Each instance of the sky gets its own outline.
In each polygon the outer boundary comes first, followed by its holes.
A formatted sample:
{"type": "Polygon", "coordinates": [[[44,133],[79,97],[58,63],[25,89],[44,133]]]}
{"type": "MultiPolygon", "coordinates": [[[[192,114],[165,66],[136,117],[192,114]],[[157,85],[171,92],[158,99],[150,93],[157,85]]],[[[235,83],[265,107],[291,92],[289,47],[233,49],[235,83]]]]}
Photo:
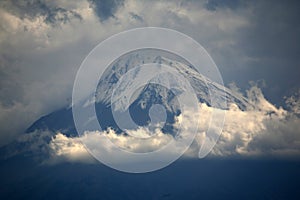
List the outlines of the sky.
{"type": "Polygon", "coordinates": [[[300,161],[300,46],[300,5],[299,1],[263,0],[98,0],[0,0],[0,7],[0,199],[191,199],[299,199],[300,161]],[[66,107],[70,108],[72,101],[72,91],[77,71],[86,57],[100,42],[117,33],[139,27],[162,27],[182,32],[194,39],[204,47],[217,65],[226,87],[239,99],[243,99],[245,105],[242,109],[237,102],[228,105],[221,134],[216,144],[205,158],[199,159],[199,150],[207,137],[207,130],[211,127],[217,129],[210,120],[213,112],[225,113],[202,102],[198,102],[198,112],[187,110],[185,124],[182,115],[176,116],[173,125],[177,128],[181,125],[183,137],[195,129],[198,131],[193,142],[180,158],[165,168],[153,172],[134,174],[124,172],[138,172],[134,167],[155,165],[160,162],[141,162],[137,164],[113,149],[113,144],[132,153],[150,153],[171,142],[173,146],[164,150],[160,157],[154,156],[156,160],[168,158],[182,151],[180,139],[155,128],[153,140],[130,136],[150,137],[148,127],[139,127],[135,130],[128,130],[118,133],[112,129],[93,131],[86,131],[82,136],[70,137],[60,132],[52,132],[48,130],[37,130],[25,134],[26,129],[43,116],[66,107]],[[88,147],[93,147],[115,165],[100,162],[88,147]],[[127,170],[116,171],[120,166],[127,166],[127,170]]]}
{"type": "Polygon", "coordinates": [[[232,0],[220,1],[216,0],[208,1],[160,1],[106,0],[100,1],[86,0],[64,1],[33,1],[11,0],[13,1],[0,1],[0,145],[6,144],[11,141],[24,131],[28,126],[40,117],[53,111],[70,104],[73,84],[76,73],[81,63],[88,53],[99,43],[113,34],[136,27],[153,26],[169,28],[179,31],[192,37],[207,50],[219,68],[225,84],[228,85],[234,82],[243,92],[255,83],[261,87],[265,96],[269,101],[278,106],[284,106],[285,96],[291,96],[296,95],[300,87],[300,62],[299,58],[300,48],[299,4],[296,0],[288,3],[281,1],[244,1],[232,0]]]}

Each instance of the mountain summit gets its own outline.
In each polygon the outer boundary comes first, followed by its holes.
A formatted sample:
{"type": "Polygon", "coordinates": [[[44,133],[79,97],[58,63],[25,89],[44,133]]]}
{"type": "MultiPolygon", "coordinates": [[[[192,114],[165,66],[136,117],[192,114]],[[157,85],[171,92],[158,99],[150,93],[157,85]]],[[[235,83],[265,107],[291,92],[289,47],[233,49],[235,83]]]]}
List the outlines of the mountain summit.
{"type": "MultiPolygon", "coordinates": [[[[95,106],[99,123],[103,129],[111,128],[121,133],[121,131],[114,119],[112,112],[111,97],[116,86],[121,77],[131,70],[138,66],[149,63],[155,63],[158,65],[166,65],[173,68],[189,82],[193,89],[197,98],[200,103],[205,103],[211,107],[211,100],[210,95],[215,95],[223,101],[227,101],[227,104],[216,104],[215,107],[222,109],[228,109],[228,105],[232,103],[236,104],[243,111],[251,105],[247,99],[216,83],[198,73],[197,70],[182,58],[178,58],[171,54],[164,52],[155,52],[147,49],[143,52],[132,52],[122,56],[113,62],[105,71],[100,79],[95,95],[87,98],[83,106],[95,106]]],[[[170,90],[158,84],[149,83],[140,87],[130,98],[129,112],[134,122],[140,126],[144,126],[148,124],[150,120],[149,112],[152,105],[158,104],[164,107],[166,112],[166,122],[162,130],[169,133],[173,129],[174,117],[180,115],[180,108],[178,100],[175,94],[170,90]]],[[[76,135],[76,131],[73,120],[72,111],[72,107],[66,107],[42,117],[31,125],[26,132],[31,132],[35,130],[48,130],[56,132],[59,131],[67,135],[76,135]]]]}

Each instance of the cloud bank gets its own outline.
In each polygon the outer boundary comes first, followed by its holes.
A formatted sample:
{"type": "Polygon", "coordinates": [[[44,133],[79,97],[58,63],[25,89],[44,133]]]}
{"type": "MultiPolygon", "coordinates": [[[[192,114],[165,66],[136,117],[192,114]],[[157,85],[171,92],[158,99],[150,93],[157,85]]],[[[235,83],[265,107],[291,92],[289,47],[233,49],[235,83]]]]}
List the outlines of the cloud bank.
{"type": "MultiPolygon", "coordinates": [[[[253,86],[247,92],[247,97],[255,107],[249,108],[243,111],[239,109],[237,105],[232,104],[226,112],[224,125],[222,133],[217,143],[208,156],[211,158],[265,158],[288,159],[298,159],[300,155],[300,117],[298,112],[299,108],[299,99],[295,99],[298,94],[286,99],[287,103],[291,109],[287,110],[280,107],[278,108],[265,99],[261,91],[257,86],[253,86]]],[[[42,152],[48,155],[43,162],[49,164],[55,164],[61,162],[72,162],[95,163],[96,161],[87,150],[84,145],[88,143],[102,148],[112,156],[116,156],[111,148],[111,143],[126,151],[138,153],[145,153],[155,151],[163,147],[171,141],[175,142],[174,148],[169,152],[165,153],[170,155],[177,151],[176,142],[180,140],[180,137],[175,137],[169,134],[162,133],[158,128],[154,133],[143,127],[136,130],[128,130],[121,134],[118,134],[111,129],[99,132],[99,131],[86,132],[83,136],[70,138],[60,133],[40,132],[36,132],[25,135],[18,139],[19,143],[27,144],[26,149],[35,152],[42,152]],[[152,136],[150,139],[134,137],[131,135],[152,136]],[[104,139],[108,138],[109,142],[104,139]]],[[[205,104],[199,104],[199,113],[189,112],[190,118],[189,123],[181,124],[183,127],[183,134],[190,134],[189,129],[193,126],[198,126],[198,133],[193,143],[183,156],[186,158],[198,158],[198,152],[206,136],[206,131],[210,123],[209,121],[214,108],[210,107],[205,104]]],[[[180,126],[181,115],[176,120],[175,126],[180,126]]]]}

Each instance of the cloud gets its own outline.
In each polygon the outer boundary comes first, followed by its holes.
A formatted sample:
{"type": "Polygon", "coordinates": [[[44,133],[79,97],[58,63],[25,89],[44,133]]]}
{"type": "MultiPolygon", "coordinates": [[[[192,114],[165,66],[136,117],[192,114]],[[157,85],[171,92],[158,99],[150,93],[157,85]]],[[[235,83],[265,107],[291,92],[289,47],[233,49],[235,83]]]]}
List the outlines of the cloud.
{"type": "MultiPolygon", "coordinates": [[[[174,135],[164,133],[157,129],[153,132],[145,127],[140,127],[136,130],[126,130],[120,134],[111,129],[104,131],[90,131],[79,137],[68,137],[59,132],[55,133],[48,131],[37,131],[20,136],[16,141],[6,147],[4,157],[9,157],[28,152],[41,160],[42,163],[51,165],[64,162],[97,163],[95,158],[89,153],[99,149],[102,154],[115,158],[119,156],[117,152],[111,147],[117,147],[126,151],[134,153],[143,153],[152,152],[160,149],[173,142],[173,146],[164,152],[162,156],[170,156],[181,150],[181,139],[191,133],[190,131],[197,127],[198,133],[193,143],[183,156],[185,158],[198,159],[198,153],[201,146],[206,137],[206,131],[210,124],[210,119],[214,108],[208,106],[200,103],[198,114],[188,110],[189,120],[183,123],[181,115],[176,118],[175,128],[182,127],[181,137],[174,137],[174,135]],[[95,148],[87,150],[85,145],[95,148]]],[[[231,104],[225,115],[225,121],[222,133],[217,143],[208,156],[211,158],[265,158],[288,159],[295,159],[299,158],[300,152],[300,122],[299,113],[293,111],[299,109],[299,105],[290,100],[288,101],[290,108],[288,111],[280,107],[278,108],[265,99],[260,89],[254,85],[247,92],[247,97],[256,107],[251,107],[245,110],[240,110],[237,105],[231,104]]],[[[126,162],[129,160],[125,158],[119,158],[119,162],[126,162]]],[[[298,94],[287,99],[294,100],[298,94]]]]}
{"type": "Polygon", "coordinates": [[[114,17],[114,14],[120,6],[122,6],[124,1],[122,0],[102,0],[98,1],[94,0],[89,0],[100,20],[101,21],[103,21],[111,17],[114,17]]]}
{"type": "Polygon", "coordinates": [[[91,156],[82,143],[80,139],[81,138],[69,138],[61,133],[57,133],[52,139],[49,144],[49,151],[50,157],[42,162],[45,164],[51,164],[49,165],[56,164],[62,162],[73,162],[92,163],[96,163],[95,159],[91,156]]]}
{"type": "Polygon", "coordinates": [[[268,93],[273,95],[275,99],[282,94],[277,91],[285,91],[298,84],[298,69],[294,68],[299,64],[297,53],[299,48],[299,36],[297,26],[298,13],[297,6],[278,2],[249,2],[245,3],[237,2],[232,3],[228,2],[222,3],[215,1],[138,1],[131,0],[119,1],[90,1],[86,0],[60,1],[1,1],[0,8],[0,146],[8,143],[39,117],[69,104],[73,83],[78,67],[90,50],[101,41],[115,33],[132,28],[146,26],[160,26],[175,29],[193,37],[207,49],[219,67],[225,82],[235,81],[239,86],[247,84],[249,80],[266,79],[268,84],[272,86],[268,93]]]}
{"type": "MultiPolygon", "coordinates": [[[[108,30],[100,24],[88,2],[84,1],[78,1],[71,5],[64,3],[60,4],[64,9],[68,9],[79,14],[83,18],[81,19],[71,14],[66,22],[57,21],[50,23],[46,20],[48,13],[38,11],[32,16],[24,15],[19,12],[20,8],[15,10],[0,8],[0,86],[0,145],[6,144],[27,128],[32,123],[41,116],[67,105],[71,103],[70,102],[72,87],[77,70],[84,58],[97,42],[102,39],[106,34],[110,34],[108,30]],[[89,27],[94,27],[93,31],[89,27]],[[105,28],[107,32],[104,33],[105,28]]],[[[45,4],[47,10],[57,6],[57,2],[52,2],[51,5],[45,4]]],[[[59,17],[61,13],[56,13],[54,17],[59,17]]],[[[23,6],[27,5],[25,2],[23,6]]]]}
{"type": "Polygon", "coordinates": [[[295,105],[288,111],[280,107],[278,108],[265,99],[261,91],[256,85],[247,91],[248,97],[256,107],[255,109],[251,109],[244,111],[242,111],[233,104],[227,112],[222,134],[217,144],[213,150],[212,155],[219,156],[252,156],[281,157],[296,157],[300,155],[300,117],[292,110],[296,110],[295,105]]]}
{"type": "MultiPolygon", "coordinates": [[[[240,110],[238,106],[233,103],[226,112],[224,127],[221,135],[217,143],[208,156],[212,158],[230,158],[234,157],[243,158],[265,158],[288,159],[297,159],[300,154],[300,118],[292,109],[288,110],[281,108],[277,108],[265,99],[261,91],[257,86],[253,86],[247,91],[248,97],[256,107],[251,107],[244,111],[240,110]]],[[[84,145],[92,146],[99,150],[104,154],[114,157],[118,156],[112,147],[114,145],[126,151],[136,153],[145,153],[155,151],[163,147],[171,142],[175,142],[171,151],[164,152],[164,156],[169,156],[180,150],[180,141],[181,137],[175,137],[172,135],[163,133],[158,129],[153,133],[143,126],[136,130],[128,130],[121,134],[119,134],[110,129],[101,132],[95,131],[86,132],[83,136],[79,137],[70,138],[60,133],[52,135],[48,132],[37,133],[37,132],[22,137],[19,141],[28,144],[26,148],[36,152],[42,149],[49,155],[44,163],[49,164],[55,164],[61,162],[73,162],[94,163],[95,159],[89,153],[92,149],[87,150],[84,145]],[[145,135],[152,136],[151,139],[145,140],[145,135]],[[28,143],[25,141],[32,141],[28,143]]],[[[189,148],[184,155],[185,158],[198,158],[198,152],[206,136],[206,131],[210,123],[210,118],[214,108],[210,107],[205,104],[199,104],[199,113],[189,112],[190,118],[185,124],[181,124],[182,120],[181,116],[177,117],[175,126],[182,126],[182,137],[188,135],[193,128],[192,126],[198,126],[198,133],[193,144],[189,148]]],[[[127,162],[126,158],[122,158],[124,162],[127,162]]]]}
{"type": "Polygon", "coordinates": [[[300,115],[300,89],[297,90],[299,91],[296,91],[293,95],[289,97],[285,97],[286,103],[288,108],[294,113],[298,115],[300,115]]]}

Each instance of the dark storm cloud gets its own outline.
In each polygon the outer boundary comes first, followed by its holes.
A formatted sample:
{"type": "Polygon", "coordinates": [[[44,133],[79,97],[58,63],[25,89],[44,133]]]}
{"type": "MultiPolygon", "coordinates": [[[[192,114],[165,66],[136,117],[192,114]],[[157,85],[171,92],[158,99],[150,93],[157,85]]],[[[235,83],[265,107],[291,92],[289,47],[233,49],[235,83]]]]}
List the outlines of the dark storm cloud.
{"type": "Polygon", "coordinates": [[[227,8],[234,9],[238,8],[239,5],[240,7],[241,1],[239,0],[208,0],[205,5],[205,6],[208,10],[215,11],[219,8],[227,8]]]}
{"type": "MultiPolygon", "coordinates": [[[[300,87],[300,57],[299,58],[300,50],[300,11],[300,3],[297,1],[261,1],[239,2],[233,6],[231,1],[225,5],[235,9],[237,13],[244,9],[242,15],[246,16],[250,25],[243,28],[236,35],[235,44],[224,48],[223,58],[219,65],[226,83],[233,81],[237,82],[239,86],[247,87],[249,80],[265,80],[267,87],[264,91],[268,99],[277,104],[283,104],[282,97],[286,95],[290,95],[295,90],[300,87]],[[226,52],[225,49],[232,49],[226,52]],[[241,73],[241,77],[236,75],[241,73]]],[[[224,7],[225,1],[222,4],[214,3],[216,9],[224,7]]]]}
{"type": "Polygon", "coordinates": [[[132,12],[130,14],[132,18],[138,21],[143,22],[144,20],[141,16],[136,14],[132,12]]]}
{"type": "Polygon", "coordinates": [[[285,59],[285,60],[298,58],[300,52],[300,48],[299,44],[300,40],[300,21],[299,23],[300,13],[299,11],[300,7],[300,3],[297,1],[290,1],[287,3],[280,1],[273,1],[269,2],[261,1],[257,1],[253,6],[249,5],[251,7],[252,16],[250,19],[252,23],[251,31],[245,32],[243,39],[241,42],[249,56],[270,58],[285,59]]]}
{"type": "Polygon", "coordinates": [[[0,6],[2,8],[23,19],[27,17],[29,17],[33,19],[36,17],[41,16],[45,16],[45,19],[44,19],[46,23],[55,24],[58,22],[66,23],[70,21],[70,17],[71,18],[75,17],[81,20],[82,18],[79,14],[71,10],[67,10],[67,9],[49,4],[42,0],[35,0],[31,1],[21,0],[3,0],[5,1],[1,1],[0,6]]]}
{"type": "Polygon", "coordinates": [[[114,16],[114,14],[119,7],[120,5],[121,7],[124,2],[124,0],[89,0],[91,4],[94,9],[100,20],[101,21],[103,21],[109,18],[114,16]]]}
{"type": "Polygon", "coordinates": [[[257,70],[260,69],[259,75],[266,80],[267,84],[273,89],[269,91],[271,98],[276,98],[277,94],[286,95],[296,88],[300,88],[300,78],[299,80],[300,72],[300,21],[299,23],[300,16],[300,3],[297,1],[289,1],[289,3],[284,3],[281,1],[273,1],[269,4],[262,2],[259,3],[260,9],[255,11],[254,25],[253,32],[247,32],[244,36],[244,40],[241,41],[249,40],[248,45],[242,44],[240,45],[245,47],[246,53],[254,57],[259,57],[261,62],[249,62],[249,74],[257,74],[257,72],[251,65],[257,66],[257,70]]]}
{"type": "MultiPolygon", "coordinates": [[[[67,9],[56,5],[57,2],[35,1],[1,1],[0,4],[0,103],[0,146],[9,141],[24,130],[36,117],[56,109],[64,104],[68,104],[67,100],[71,93],[72,83],[76,68],[81,61],[81,57],[73,56],[79,52],[84,51],[87,41],[79,48],[75,47],[71,48],[67,41],[68,37],[61,35],[63,33],[69,36],[71,32],[74,33],[69,25],[71,23],[76,24],[81,23],[81,18],[76,9],[67,9]]],[[[75,41],[80,33],[79,31],[72,35],[71,41],[75,41]]]]}

